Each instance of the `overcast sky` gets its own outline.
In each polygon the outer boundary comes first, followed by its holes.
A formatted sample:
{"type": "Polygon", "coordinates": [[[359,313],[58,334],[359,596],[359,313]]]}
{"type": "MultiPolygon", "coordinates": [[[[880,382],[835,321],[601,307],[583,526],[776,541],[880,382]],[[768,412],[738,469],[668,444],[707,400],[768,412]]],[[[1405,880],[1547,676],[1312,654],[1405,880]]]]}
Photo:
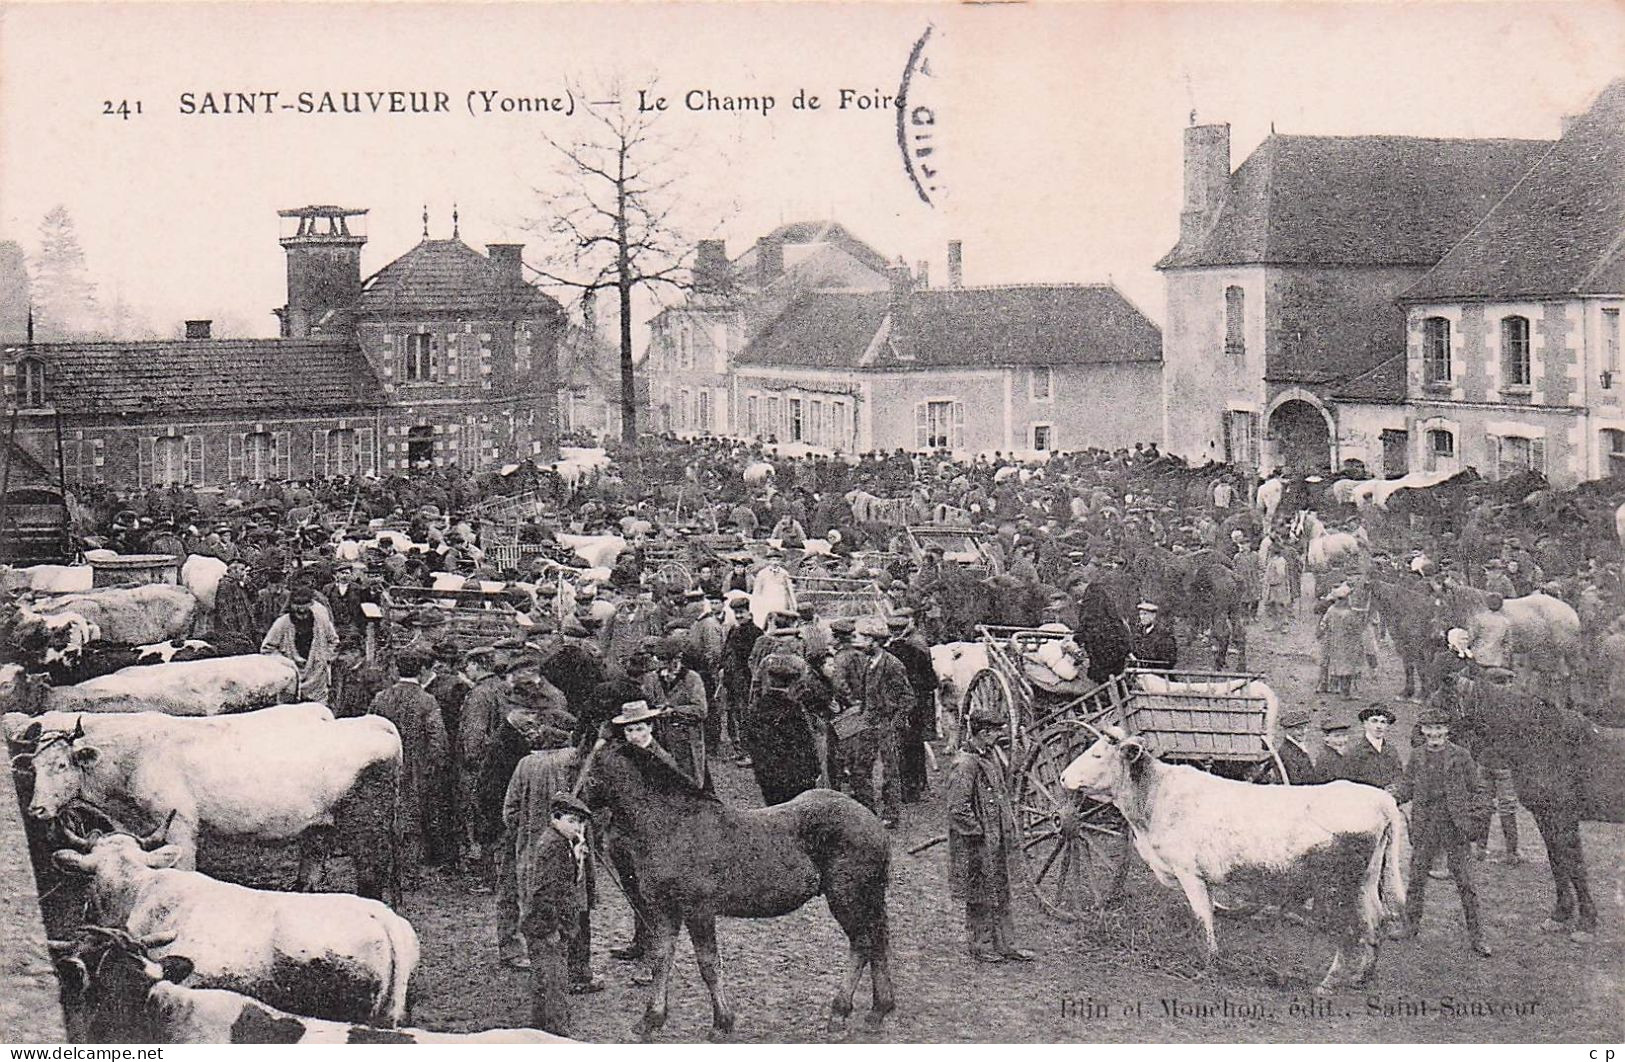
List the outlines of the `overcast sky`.
{"type": "Polygon", "coordinates": [[[568,139],[583,119],[538,113],[469,116],[465,94],[482,89],[513,96],[559,96],[569,78],[593,86],[658,78],[671,107],[660,128],[684,150],[683,220],[692,236],[723,235],[733,255],[780,221],[833,216],[885,254],[926,261],[941,284],[946,240],[964,240],[966,283],[1111,280],[1160,321],[1163,285],[1152,267],[1178,233],[1181,131],[1194,108],[1200,122],[1230,122],[1235,166],[1269,133],[1548,137],[1625,67],[1625,4],[1096,4],[1011,5],[467,5],[31,5],[0,7],[0,235],[35,250],[39,220],[57,202],[70,209],[101,290],[123,296],[165,331],[183,317],[239,320],[254,334],[275,334],[271,309],[286,299],[276,209],[317,202],[371,208],[363,272],[374,271],[418,242],[426,202],[434,237],[448,236],[454,200],[467,243],[542,241],[524,230],[559,189],[541,132],[568,139]],[[181,115],[181,93],[278,91],[281,104],[311,91],[443,90],[452,110],[439,115],[181,115]],[[941,194],[927,207],[906,178],[892,110],[837,110],[840,88],[895,95],[913,45],[930,25],[930,78],[916,78],[912,103],[928,102],[937,117],[941,194]],[[777,98],[771,114],[697,113],[684,108],[687,91],[777,98]],[[104,116],[104,101],[141,101],[140,117],[104,116]],[[798,88],[825,100],[817,113],[791,109],[798,88]]]}

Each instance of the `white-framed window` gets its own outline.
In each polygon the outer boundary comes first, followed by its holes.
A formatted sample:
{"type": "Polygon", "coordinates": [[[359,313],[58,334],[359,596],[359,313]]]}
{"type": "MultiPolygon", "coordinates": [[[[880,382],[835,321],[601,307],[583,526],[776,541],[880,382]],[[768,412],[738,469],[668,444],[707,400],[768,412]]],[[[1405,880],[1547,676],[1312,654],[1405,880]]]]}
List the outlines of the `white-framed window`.
{"type": "Polygon", "coordinates": [[[1602,354],[1602,387],[1608,389],[1614,386],[1620,370],[1620,348],[1621,344],[1620,313],[1619,308],[1604,308],[1601,312],[1602,354]]]}
{"type": "Polygon", "coordinates": [[[745,433],[753,437],[760,432],[759,409],[760,403],[758,395],[753,393],[745,395],[745,433]]]}
{"type": "Polygon", "coordinates": [[[48,406],[48,399],[46,383],[46,366],[42,359],[35,357],[24,357],[17,362],[17,398],[19,408],[26,409],[44,408],[48,406]]]}
{"type": "Polygon", "coordinates": [[[1606,474],[1615,479],[1625,478],[1625,430],[1613,429],[1602,429],[1600,433],[1601,445],[1601,453],[1606,474]]]}
{"type": "Polygon", "coordinates": [[[825,404],[821,399],[810,399],[810,422],[809,441],[815,445],[824,445],[826,437],[826,423],[824,419],[825,404]]]}
{"type": "Polygon", "coordinates": [[[768,396],[765,401],[765,419],[762,429],[764,434],[777,438],[782,432],[782,423],[780,419],[780,400],[778,396],[768,396]]]}
{"type": "Polygon", "coordinates": [[[1509,435],[1499,437],[1491,435],[1487,437],[1487,447],[1496,479],[1502,479],[1530,471],[1545,474],[1545,443],[1543,439],[1509,435]]]}
{"type": "Polygon", "coordinates": [[[804,441],[804,428],[803,411],[804,403],[801,398],[788,398],[787,403],[788,427],[788,442],[799,442],[804,441]]]}
{"type": "Polygon", "coordinates": [[[1054,398],[1054,377],[1053,368],[1049,366],[1036,366],[1029,369],[1029,394],[1032,401],[1048,401],[1054,398]]]}
{"type": "Polygon", "coordinates": [[[430,334],[424,333],[413,333],[405,336],[405,354],[403,378],[406,382],[430,382],[433,378],[432,342],[430,334]]]}
{"type": "Polygon", "coordinates": [[[1509,315],[1500,321],[1502,372],[1502,386],[1506,389],[1528,389],[1532,383],[1530,348],[1530,324],[1528,318],[1518,315],[1509,315]]]}
{"type": "Polygon", "coordinates": [[[963,444],[964,424],[964,403],[956,399],[946,398],[942,399],[931,399],[918,403],[916,407],[916,449],[936,450],[941,449],[961,449],[963,444]]]}
{"type": "Polygon", "coordinates": [[[70,484],[86,485],[104,482],[104,443],[102,439],[67,438],[63,440],[64,462],[70,484]]]}
{"type": "Polygon", "coordinates": [[[273,478],[275,465],[275,441],[270,432],[250,432],[243,437],[243,466],[242,475],[252,481],[261,482],[273,478]]]}
{"type": "Polygon", "coordinates": [[[1434,316],[1423,321],[1423,362],[1424,384],[1448,384],[1451,380],[1451,327],[1448,318],[1434,316]]]}
{"type": "Polygon", "coordinates": [[[1227,463],[1256,468],[1260,462],[1259,429],[1259,417],[1256,412],[1232,410],[1224,412],[1224,433],[1225,459],[1227,463]]]}
{"type": "Polygon", "coordinates": [[[1245,354],[1245,291],[1239,286],[1232,285],[1225,288],[1225,334],[1224,351],[1227,356],[1240,357],[1245,354]]]}
{"type": "Polygon", "coordinates": [[[708,433],[712,431],[713,425],[713,397],[709,389],[701,389],[698,393],[698,414],[697,421],[699,430],[708,433]]]}
{"type": "Polygon", "coordinates": [[[1032,449],[1036,451],[1049,451],[1054,449],[1054,430],[1051,424],[1032,424],[1032,449]]]}
{"type": "Polygon", "coordinates": [[[153,483],[162,486],[186,482],[187,460],[187,438],[178,435],[158,437],[153,444],[153,483]]]}

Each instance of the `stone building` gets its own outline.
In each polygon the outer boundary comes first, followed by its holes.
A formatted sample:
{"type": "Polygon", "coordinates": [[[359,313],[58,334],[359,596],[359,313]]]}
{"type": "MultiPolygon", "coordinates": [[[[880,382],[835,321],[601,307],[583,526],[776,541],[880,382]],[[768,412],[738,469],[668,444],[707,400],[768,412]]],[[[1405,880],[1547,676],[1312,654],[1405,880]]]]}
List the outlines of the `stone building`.
{"type": "Polygon", "coordinates": [[[1612,83],[1584,114],[1565,120],[1563,135],[1510,191],[1433,268],[1403,295],[1407,341],[1403,380],[1411,411],[1414,459],[1422,466],[1452,469],[1471,466],[1492,479],[1534,469],[1558,486],[1625,472],[1625,375],[1620,358],[1620,312],[1625,303],[1625,78],[1612,83]]]}
{"type": "Polygon", "coordinates": [[[364,280],[361,269],[363,210],[316,206],[283,211],[288,283],[278,339],[216,339],[207,321],[188,321],[184,340],[7,345],[0,352],[0,378],[7,415],[16,410],[16,444],[54,477],[59,455],[69,483],[106,483],[128,489],[182,482],[198,487],[239,479],[297,479],[453,465],[476,470],[543,451],[556,439],[556,342],[565,320],[559,304],[524,279],[520,244],[491,244],[483,255],[454,236],[444,241],[424,237],[420,243],[364,280]]]}
{"type": "Polygon", "coordinates": [[[1372,371],[1406,352],[1406,321],[1397,300],[1509,191],[1548,148],[1550,141],[1437,139],[1393,136],[1270,136],[1232,173],[1229,125],[1194,125],[1184,131],[1184,191],[1179,243],[1158,263],[1168,291],[1163,345],[1168,450],[1192,459],[1230,460],[1253,468],[1323,469],[1355,456],[1374,470],[1407,454],[1409,442],[1389,432],[1405,430],[1404,391],[1393,374],[1372,371]]]}

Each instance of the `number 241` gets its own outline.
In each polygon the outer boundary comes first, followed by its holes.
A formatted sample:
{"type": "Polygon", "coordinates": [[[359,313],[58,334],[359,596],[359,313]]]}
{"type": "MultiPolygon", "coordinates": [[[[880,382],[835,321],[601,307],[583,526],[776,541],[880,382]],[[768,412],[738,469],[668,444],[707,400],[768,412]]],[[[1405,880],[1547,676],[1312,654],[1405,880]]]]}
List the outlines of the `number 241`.
{"type": "Polygon", "coordinates": [[[104,100],[103,109],[101,113],[105,116],[112,116],[127,120],[133,115],[142,115],[142,101],[138,100],[133,102],[122,100],[118,101],[104,100]]]}

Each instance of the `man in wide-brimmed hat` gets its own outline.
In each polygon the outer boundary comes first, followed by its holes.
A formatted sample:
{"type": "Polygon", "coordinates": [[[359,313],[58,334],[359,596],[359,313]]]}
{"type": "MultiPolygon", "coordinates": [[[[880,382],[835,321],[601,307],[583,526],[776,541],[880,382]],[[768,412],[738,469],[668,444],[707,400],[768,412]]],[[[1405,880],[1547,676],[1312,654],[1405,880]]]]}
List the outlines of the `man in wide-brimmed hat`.
{"type": "Polygon", "coordinates": [[[1414,846],[1406,903],[1407,923],[1393,935],[1414,938],[1421,921],[1430,866],[1442,849],[1459,893],[1471,951],[1486,958],[1492,954],[1484,940],[1472,872],[1471,840],[1475,832],[1476,768],[1467,749],[1450,741],[1451,717],[1442,707],[1427,708],[1418,721],[1425,743],[1414,751],[1406,772],[1389,787],[1400,803],[1412,802],[1411,833],[1414,846]]]}
{"type": "Polygon", "coordinates": [[[656,738],[671,754],[696,785],[708,787],[704,726],[709,713],[709,704],[703,678],[683,661],[689,645],[686,638],[674,635],[660,641],[652,648],[659,665],[643,677],[642,690],[649,704],[661,712],[661,719],[655,728],[656,738]]]}

